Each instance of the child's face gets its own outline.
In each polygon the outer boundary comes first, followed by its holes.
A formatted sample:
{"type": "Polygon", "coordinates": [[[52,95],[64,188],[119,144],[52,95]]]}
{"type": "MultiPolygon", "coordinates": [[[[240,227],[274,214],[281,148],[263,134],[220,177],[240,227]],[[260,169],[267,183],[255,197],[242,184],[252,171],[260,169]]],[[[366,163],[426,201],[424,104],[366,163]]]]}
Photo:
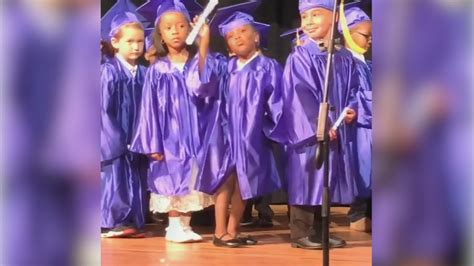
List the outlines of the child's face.
{"type": "Polygon", "coordinates": [[[372,23],[369,21],[365,21],[358,24],[351,28],[350,32],[353,39],[356,44],[362,48],[366,50],[368,50],[370,47],[372,43],[372,23]]]}
{"type": "Polygon", "coordinates": [[[158,25],[160,34],[162,39],[167,46],[176,49],[181,49],[185,47],[185,41],[190,31],[190,26],[188,21],[182,13],[178,12],[170,12],[165,14],[161,17],[158,25]]]}
{"type": "Polygon", "coordinates": [[[260,38],[258,33],[251,25],[247,24],[237,28],[227,33],[226,37],[226,41],[229,48],[232,54],[234,54],[239,57],[247,58],[251,55],[256,52],[260,38]]]}
{"type": "Polygon", "coordinates": [[[328,34],[331,28],[332,21],[332,17],[333,13],[327,9],[321,8],[314,8],[304,12],[300,14],[301,16],[301,25],[304,33],[310,37],[311,39],[316,40],[325,38],[328,34]]]}
{"type": "Polygon", "coordinates": [[[145,36],[143,30],[137,27],[124,25],[121,30],[121,34],[120,38],[112,38],[112,44],[115,49],[117,49],[119,54],[126,60],[131,64],[135,64],[136,60],[143,54],[145,36]]]}

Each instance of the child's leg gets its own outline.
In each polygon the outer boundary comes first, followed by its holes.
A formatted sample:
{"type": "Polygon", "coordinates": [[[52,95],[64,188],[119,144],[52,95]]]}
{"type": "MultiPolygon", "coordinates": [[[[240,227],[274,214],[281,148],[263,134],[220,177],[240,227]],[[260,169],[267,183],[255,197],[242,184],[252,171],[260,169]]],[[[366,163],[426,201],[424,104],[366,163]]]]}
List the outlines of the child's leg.
{"type": "Polygon", "coordinates": [[[182,224],[185,228],[190,227],[190,222],[192,213],[190,212],[186,213],[180,213],[180,217],[181,221],[182,224]]]}
{"type": "Polygon", "coordinates": [[[193,231],[190,225],[191,215],[193,213],[189,212],[187,213],[180,213],[181,215],[181,217],[180,217],[183,228],[187,235],[194,241],[202,241],[202,237],[198,234],[193,231]]]}
{"type": "Polygon", "coordinates": [[[171,211],[168,213],[169,223],[169,228],[176,228],[181,226],[180,213],[177,211],[171,211]]]}
{"type": "Polygon", "coordinates": [[[273,226],[273,224],[272,220],[274,216],[274,213],[270,206],[270,205],[272,198],[272,194],[269,194],[262,197],[260,197],[254,200],[255,204],[255,208],[258,212],[258,226],[263,227],[269,227],[273,226]]]}
{"type": "Polygon", "coordinates": [[[215,236],[218,238],[222,238],[222,240],[227,240],[232,238],[230,236],[226,236],[227,232],[227,217],[228,207],[230,203],[230,198],[232,193],[234,189],[235,179],[235,174],[232,174],[229,178],[224,184],[218,191],[215,195],[215,220],[216,224],[215,231],[215,236]]]}
{"type": "Polygon", "coordinates": [[[241,222],[241,226],[250,225],[253,223],[252,211],[254,206],[254,199],[250,199],[252,200],[247,200],[246,206],[244,212],[241,222]]]}
{"type": "Polygon", "coordinates": [[[246,202],[242,199],[240,191],[240,188],[236,177],[235,179],[235,188],[232,194],[231,204],[232,204],[227,231],[232,237],[237,237],[240,232],[240,221],[243,215],[246,206],[246,202]]]}
{"type": "Polygon", "coordinates": [[[169,225],[167,229],[166,227],[166,237],[165,235],[166,240],[173,242],[181,243],[193,241],[193,239],[185,230],[181,220],[181,213],[177,211],[171,211],[168,213],[169,219],[169,225]]]}

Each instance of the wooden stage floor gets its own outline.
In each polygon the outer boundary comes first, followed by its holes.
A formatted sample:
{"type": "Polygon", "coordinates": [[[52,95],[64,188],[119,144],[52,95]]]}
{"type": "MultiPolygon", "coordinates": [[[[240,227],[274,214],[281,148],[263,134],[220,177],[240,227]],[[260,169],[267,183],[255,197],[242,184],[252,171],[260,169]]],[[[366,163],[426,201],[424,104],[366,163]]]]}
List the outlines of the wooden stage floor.
{"type": "MultiPolygon", "coordinates": [[[[258,245],[240,248],[220,248],[212,245],[212,227],[194,228],[196,232],[203,234],[204,242],[199,243],[179,244],[166,242],[164,238],[164,225],[150,225],[146,228],[150,231],[150,237],[139,239],[102,239],[102,265],[110,266],[133,265],[141,266],[182,265],[240,265],[244,266],[255,265],[288,265],[292,266],[307,265],[322,265],[322,250],[303,250],[290,247],[288,223],[286,216],[286,206],[271,206],[275,212],[274,227],[267,229],[243,229],[243,232],[250,234],[260,241],[258,245]]],[[[344,248],[338,249],[330,249],[331,265],[355,266],[371,265],[372,249],[372,239],[371,234],[353,231],[349,230],[349,222],[345,215],[349,209],[345,207],[333,207],[331,211],[332,215],[331,232],[347,241],[348,245],[344,248]]]]}

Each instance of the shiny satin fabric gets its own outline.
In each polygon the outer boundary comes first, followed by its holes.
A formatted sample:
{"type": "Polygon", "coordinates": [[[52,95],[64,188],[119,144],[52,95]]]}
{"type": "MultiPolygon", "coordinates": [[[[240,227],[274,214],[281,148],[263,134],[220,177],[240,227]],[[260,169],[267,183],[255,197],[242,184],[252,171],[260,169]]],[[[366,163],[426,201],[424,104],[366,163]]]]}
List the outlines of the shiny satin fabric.
{"type": "Polygon", "coordinates": [[[237,57],[230,58],[228,69],[229,75],[229,85],[226,92],[226,112],[228,119],[228,134],[230,146],[230,168],[235,168],[243,200],[267,194],[281,188],[281,182],[276,168],[272,150],[272,132],[282,115],[283,107],[280,78],[283,70],[275,60],[259,55],[240,70],[237,69],[237,57]]]}
{"type": "Polygon", "coordinates": [[[372,75],[371,64],[369,61],[367,64],[359,60],[355,59],[360,83],[360,89],[357,93],[358,106],[357,131],[358,166],[359,168],[359,196],[366,197],[371,196],[372,182],[372,75]]]}
{"type": "Polygon", "coordinates": [[[106,228],[113,228],[118,226],[133,225],[141,228],[145,225],[145,221],[148,211],[146,197],[147,185],[146,178],[148,162],[147,158],[141,155],[129,152],[113,160],[102,163],[101,168],[101,210],[102,216],[101,227],[106,228]]]}
{"type": "MultiPolygon", "coordinates": [[[[322,101],[325,71],[327,59],[327,53],[321,50],[315,42],[307,38],[302,46],[296,46],[288,58],[285,67],[283,77],[283,86],[285,91],[293,92],[302,104],[305,114],[301,119],[305,119],[311,124],[315,135],[320,103],[322,101]]],[[[287,161],[285,175],[289,197],[289,205],[322,205],[323,169],[316,170],[315,156],[317,147],[313,141],[313,145],[298,148],[292,147],[287,147],[286,152],[287,161]]],[[[331,200],[335,203],[351,203],[357,192],[356,174],[357,170],[357,139],[355,123],[348,125],[344,123],[338,130],[338,139],[330,142],[330,180],[331,200]]],[[[342,48],[335,53],[334,61],[333,81],[329,98],[329,102],[335,109],[328,114],[330,120],[333,124],[346,106],[357,110],[357,101],[356,94],[359,89],[359,84],[354,61],[349,51],[342,48]]]]}
{"type": "Polygon", "coordinates": [[[147,158],[140,155],[131,153],[128,149],[132,136],[133,126],[136,121],[141,95],[145,70],[144,66],[140,66],[135,77],[114,57],[101,66],[101,156],[101,207],[102,219],[101,226],[105,228],[111,228],[122,225],[134,225],[138,227],[144,227],[146,210],[144,199],[146,188],[146,180],[147,158]]]}
{"type": "Polygon", "coordinates": [[[237,67],[237,58],[231,58],[228,65],[226,78],[222,79],[223,85],[220,97],[225,103],[225,107],[221,107],[217,122],[207,146],[208,156],[215,164],[207,164],[207,167],[217,167],[217,174],[213,176],[203,176],[200,181],[210,185],[208,193],[213,194],[225,181],[232,171],[236,172],[241,192],[242,198],[247,199],[264,195],[281,188],[281,180],[276,167],[272,147],[277,142],[284,144],[300,145],[307,139],[312,137],[312,129],[308,123],[299,123],[299,119],[303,114],[301,105],[297,99],[284,104],[283,98],[285,94],[282,90],[281,83],[282,69],[276,61],[262,55],[258,55],[240,70],[237,67]],[[223,146],[227,149],[218,149],[223,146]]]}
{"type": "MultiPolygon", "coordinates": [[[[202,153],[207,133],[214,125],[216,111],[219,107],[220,103],[218,96],[220,82],[217,74],[220,66],[225,59],[221,56],[211,53],[206,60],[205,69],[201,74],[198,69],[198,55],[189,59],[182,72],[177,69],[167,57],[160,58],[155,64],[150,67],[146,75],[143,94],[138,122],[136,126],[131,147],[132,151],[143,154],[160,153],[164,155],[164,161],[151,161],[148,182],[151,191],[157,194],[169,196],[181,196],[189,194],[192,189],[189,185],[191,180],[192,164],[194,158],[198,159],[198,164],[204,164],[199,158],[203,158],[202,153]]],[[[200,171],[199,175],[207,176],[206,169],[200,171]]],[[[197,186],[203,184],[198,182],[197,186]]]]}

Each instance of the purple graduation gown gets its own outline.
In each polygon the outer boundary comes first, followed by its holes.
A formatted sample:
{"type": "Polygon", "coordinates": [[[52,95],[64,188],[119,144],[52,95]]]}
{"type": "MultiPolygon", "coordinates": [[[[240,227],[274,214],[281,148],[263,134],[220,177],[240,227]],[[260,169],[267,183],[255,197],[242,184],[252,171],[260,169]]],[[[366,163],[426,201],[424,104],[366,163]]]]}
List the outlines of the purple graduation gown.
{"type": "Polygon", "coordinates": [[[360,88],[356,95],[358,103],[357,132],[357,145],[358,165],[359,173],[357,181],[358,183],[358,196],[363,197],[367,197],[371,195],[372,181],[372,76],[371,63],[369,62],[365,63],[355,58],[357,72],[358,74],[360,84],[360,88]]]}
{"type": "Polygon", "coordinates": [[[283,107],[280,82],[282,70],[276,61],[262,55],[259,55],[240,70],[237,70],[237,57],[231,58],[228,65],[229,79],[229,85],[226,92],[226,116],[228,120],[228,135],[230,143],[230,168],[236,170],[241,193],[243,199],[248,199],[267,194],[281,188],[281,182],[277,172],[272,151],[271,133],[281,115],[283,107]]]}
{"type": "Polygon", "coordinates": [[[112,228],[117,226],[133,224],[138,227],[143,227],[145,223],[146,207],[145,197],[146,185],[145,181],[147,162],[147,158],[141,155],[130,152],[127,148],[131,141],[133,126],[136,121],[142,90],[145,71],[145,67],[139,66],[135,77],[114,57],[101,66],[101,89],[102,93],[101,116],[101,207],[102,219],[101,226],[105,228],[112,228]]]}
{"type": "MultiPolygon", "coordinates": [[[[193,188],[189,187],[194,160],[200,167],[204,162],[200,159],[208,129],[213,127],[216,115],[216,111],[219,107],[220,102],[217,97],[220,83],[217,73],[222,64],[225,64],[225,58],[216,54],[210,54],[206,60],[205,70],[200,74],[198,68],[198,54],[189,59],[181,73],[167,57],[160,58],[156,63],[150,66],[146,75],[138,122],[135,129],[131,150],[143,154],[161,153],[166,158],[162,161],[151,161],[148,179],[148,184],[152,193],[169,196],[181,196],[189,194],[193,188]]],[[[217,167],[203,169],[198,175],[195,186],[203,185],[200,181],[200,176],[206,176],[207,172],[217,167]]],[[[202,190],[206,190],[206,184],[202,190]]]]}
{"type": "MultiPolygon", "coordinates": [[[[316,123],[319,111],[319,104],[322,100],[327,53],[320,50],[317,44],[307,38],[305,43],[301,46],[296,46],[287,60],[284,71],[283,83],[284,90],[295,95],[303,105],[305,115],[299,119],[306,119],[312,126],[315,135],[316,129],[316,123]]],[[[300,148],[287,147],[287,162],[285,174],[290,205],[309,205],[314,206],[322,204],[323,170],[316,170],[315,157],[317,144],[300,148]]],[[[356,165],[356,126],[343,124],[338,130],[338,140],[330,142],[330,155],[329,182],[332,202],[350,204],[357,193],[357,184],[354,176],[357,172],[356,165]]],[[[355,95],[358,90],[358,80],[354,61],[349,51],[341,48],[334,56],[333,84],[329,98],[330,104],[336,108],[329,113],[330,120],[333,124],[339,115],[346,106],[357,110],[357,103],[355,95]]]]}
{"type": "MultiPolygon", "coordinates": [[[[301,105],[295,105],[293,109],[287,112],[283,112],[284,107],[281,86],[282,69],[276,61],[263,55],[259,55],[240,70],[237,70],[237,57],[231,58],[228,65],[228,81],[225,85],[221,96],[225,101],[225,108],[221,108],[220,122],[215,124],[221,126],[215,128],[212,142],[206,148],[213,149],[224,146],[227,150],[214,151],[210,157],[221,161],[220,169],[215,176],[201,178],[211,184],[209,193],[215,193],[219,187],[223,184],[232,170],[236,171],[243,200],[265,195],[281,188],[281,181],[276,166],[272,150],[272,141],[288,144],[295,143],[311,136],[312,132],[310,125],[306,123],[298,123],[297,127],[292,126],[297,116],[303,113],[301,105]]],[[[288,103],[287,107],[292,108],[294,104],[288,103]]]]}

